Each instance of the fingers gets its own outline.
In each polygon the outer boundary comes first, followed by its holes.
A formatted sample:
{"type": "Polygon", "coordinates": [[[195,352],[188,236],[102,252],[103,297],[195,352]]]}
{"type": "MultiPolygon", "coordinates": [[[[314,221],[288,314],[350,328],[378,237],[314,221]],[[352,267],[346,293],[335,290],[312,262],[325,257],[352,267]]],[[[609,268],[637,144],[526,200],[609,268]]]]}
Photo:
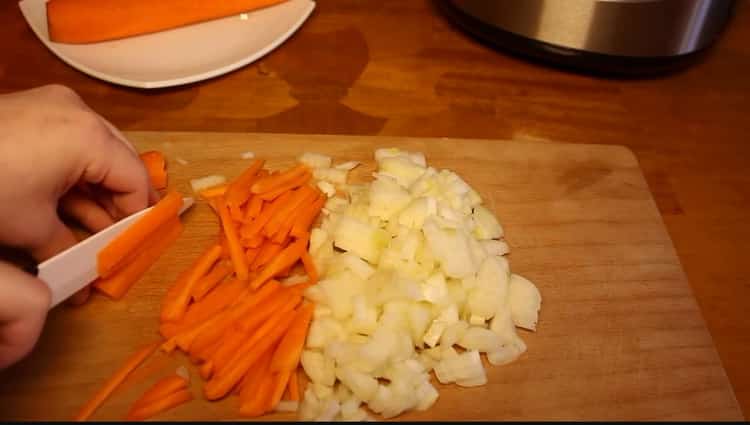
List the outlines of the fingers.
{"type": "Polygon", "coordinates": [[[82,178],[85,182],[97,185],[111,192],[111,200],[115,207],[125,216],[146,208],[149,204],[151,186],[148,174],[140,158],[107,129],[105,134],[101,135],[102,139],[92,145],[87,151],[87,160],[82,178]]]}
{"type": "Polygon", "coordinates": [[[4,262],[0,262],[0,370],[18,361],[32,350],[41,332],[49,308],[51,295],[47,286],[41,281],[4,262]]]}
{"type": "Polygon", "coordinates": [[[108,211],[96,202],[79,191],[74,189],[67,193],[60,201],[60,208],[65,215],[75,220],[92,232],[97,232],[113,224],[115,220],[108,211]]]}
{"type": "Polygon", "coordinates": [[[137,151],[130,141],[124,136],[121,131],[117,128],[108,120],[99,114],[92,110],[91,110],[94,114],[98,116],[100,119],[114,136],[133,152],[137,154],[137,151]]]}
{"type": "Polygon", "coordinates": [[[34,246],[29,247],[30,252],[37,262],[41,262],[76,244],[78,241],[72,231],[54,214],[47,230],[45,240],[34,246]]]}

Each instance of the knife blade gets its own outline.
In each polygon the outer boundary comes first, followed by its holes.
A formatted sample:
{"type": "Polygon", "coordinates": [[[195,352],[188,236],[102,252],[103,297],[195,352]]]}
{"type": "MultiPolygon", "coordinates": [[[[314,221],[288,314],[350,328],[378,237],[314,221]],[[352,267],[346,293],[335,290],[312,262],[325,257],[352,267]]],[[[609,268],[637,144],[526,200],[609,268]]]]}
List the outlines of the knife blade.
{"type": "MultiPolygon", "coordinates": [[[[43,281],[49,286],[52,296],[50,308],[51,309],[93,281],[98,277],[97,266],[97,253],[132,224],[154,207],[149,207],[123,219],[39,264],[37,268],[37,277],[43,281]]],[[[194,199],[186,196],[179,211],[180,215],[194,204],[194,199]]]]}

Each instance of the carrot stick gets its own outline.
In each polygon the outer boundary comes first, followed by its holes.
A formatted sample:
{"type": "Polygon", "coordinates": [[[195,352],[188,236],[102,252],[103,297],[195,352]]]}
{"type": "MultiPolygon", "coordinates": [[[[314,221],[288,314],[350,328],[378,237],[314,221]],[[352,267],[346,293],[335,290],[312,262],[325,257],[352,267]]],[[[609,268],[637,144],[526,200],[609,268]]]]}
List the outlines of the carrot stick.
{"type": "Polygon", "coordinates": [[[177,375],[171,375],[162,378],[155,383],[146,391],[139,398],[133,405],[130,410],[133,411],[140,407],[153,402],[168,395],[188,387],[188,381],[184,378],[177,375]]]}
{"type": "Polygon", "coordinates": [[[235,279],[231,279],[226,282],[221,284],[198,302],[191,304],[186,313],[183,319],[179,324],[183,327],[205,321],[227,307],[239,297],[246,289],[246,284],[235,279]]]}
{"type": "Polygon", "coordinates": [[[273,356],[270,368],[272,372],[289,371],[294,370],[298,365],[303,348],[314,309],[314,304],[308,303],[300,308],[291,326],[280,342],[273,356]]]}
{"type": "Polygon", "coordinates": [[[244,252],[241,245],[240,245],[236,227],[231,218],[225,202],[224,202],[223,198],[219,198],[217,205],[222,225],[228,244],[233,265],[238,279],[244,281],[248,280],[249,276],[249,271],[244,252]]]}
{"type": "Polygon", "coordinates": [[[246,239],[250,239],[256,235],[260,234],[260,232],[266,224],[273,216],[280,207],[284,203],[292,196],[292,192],[286,192],[270,203],[264,206],[259,216],[248,225],[242,227],[241,232],[241,236],[246,239]]]}
{"type": "Polygon", "coordinates": [[[157,32],[223,17],[235,15],[280,3],[282,0],[229,0],[218,2],[194,2],[187,8],[183,0],[162,0],[155,2],[144,0],[133,0],[126,2],[119,0],[100,0],[93,2],[86,0],[56,0],[47,4],[48,30],[52,41],[60,43],[91,43],[157,32]]]}
{"type": "Polygon", "coordinates": [[[178,333],[180,329],[180,325],[178,323],[170,322],[160,323],[159,330],[160,334],[166,339],[168,339],[172,337],[178,333]]]}
{"type": "Polygon", "coordinates": [[[230,184],[225,196],[226,202],[233,219],[237,221],[241,221],[244,215],[240,211],[240,207],[251,197],[251,187],[258,173],[266,162],[261,159],[256,159],[245,171],[230,184]]]}
{"type": "Polygon", "coordinates": [[[257,306],[268,302],[277,297],[276,292],[281,291],[284,287],[277,281],[273,280],[258,290],[249,293],[238,303],[232,309],[231,313],[235,319],[241,319],[257,306]]]}
{"type": "Polygon", "coordinates": [[[132,411],[127,415],[126,419],[130,421],[143,420],[147,419],[189,401],[193,399],[192,393],[185,388],[136,409],[132,411]]]}
{"type": "Polygon", "coordinates": [[[308,168],[303,164],[297,164],[297,165],[277,175],[270,175],[255,182],[252,186],[251,190],[253,194],[265,193],[275,189],[293,180],[306,172],[309,172],[308,168]]]}
{"type": "Polygon", "coordinates": [[[273,384],[271,388],[270,393],[269,402],[266,407],[267,411],[272,411],[278,404],[281,400],[288,381],[293,371],[286,370],[276,372],[272,372],[272,380],[273,384]]]}
{"type": "Polygon", "coordinates": [[[222,232],[221,234],[220,232],[219,243],[222,248],[221,258],[226,259],[230,259],[231,255],[230,254],[230,250],[229,246],[228,241],[224,232],[222,232]]]}
{"type": "Polygon", "coordinates": [[[152,186],[157,190],[165,189],[167,185],[166,159],[162,153],[158,151],[148,151],[142,153],[139,155],[149,175],[152,186]]]}
{"type": "Polygon", "coordinates": [[[137,253],[140,246],[148,237],[155,232],[168,221],[176,217],[183,202],[181,194],[172,190],[152,208],[100,251],[97,256],[98,275],[105,278],[110,276],[118,269],[129,263],[137,253]]]}
{"type": "Polygon", "coordinates": [[[219,258],[221,254],[221,245],[214,244],[202,255],[196,260],[189,270],[174,299],[166,298],[162,307],[161,316],[162,321],[173,321],[180,320],[184,315],[189,303],[191,295],[200,278],[204,276],[213,265],[219,258]]]}
{"type": "Polygon", "coordinates": [[[199,369],[199,373],[202,379],[207,380],[211,378],[214,369],[213,362],[209,360],[204,363],[199,369]]]}
{"type": "Polygon", "coordinates": [[[250,267],[252,270],[252,265],[255,260],[260,252],[260,248],[248,248],[245,252],[246,258],[249,265],[250,263],[250,267]]]}
{"type": "Polygon", "coordinates": [[[257,196],[252,196],[248,204],[248,208],[247,208],[245,216],[245,220],[248,221],[252,219],[257,217],[260,213],[263,207],[264,201],[261,197],[256,195],[257,196]]]}
{"type": "Polygon", "coordinates": [[[254,261],[250,266],[251,270],[257,270],[263,266],[268,263],[284,249],[284,247],[282,244],[278,244],[271,241],[266,241],[260,248],[259,252],[254,261]]]}
{"type": "Polygon", "coordinates": [[[240,348],[245,340],[248,336],[248,334],[236,328],[230,328],[225,333],[219,343],[219,347],[213,352],[209,359],[216,366],[215,368],[217,373],[221,373],[222,370],[228,363],[236,353],[236,350],[240,348]]]}
{"type": "Polygon", "coordinates": [[[254,289],[258,288],[282,270],[296,262],[306,249],[307,243],[307,239],[297,239],[272,259],[250,283],[250,287],[254,289]]]}
{"type": "Polygon", "coordinates": [[[308,186],[303,186],[292,192],[292,196],[282,205],[264,227],[264,232],[266,236],[271,236],[278,230],[282,223],[302,205],[304,201],[316,192],[308,186]]]}
{"type": "Polygon", "coordinates": [[[228,185],[224,184],[222,185],[216,186],[205,189],[199,192],[200,196],[204,198],[204,199],[208,199],[217,197],[225,195],[228,189],[228,185]]]}
{"type": "Polygon", "coordinates": [[[245,239],[245,246],[249,248],[257,248],[261,246],[265,240],[265,237],[259,234],[251,238],[247,239],[245,239]]]}
{"type": "Polygon", "coordinates": [[[301,214],[299,214],[291,229],[290,234],[295,237],[301,237],[304,233],[308,233],[313,222],[314,222],[325,203],[326,199],[325,195],[320,194],[315,202],[301,214]]]}
{"type": "Polygon", "coordinates": [[[267,406],[270,402],[273,388],[273,374],[265,368],[257,379],[257,385],[254,386],[254,390],[252,393],[248,392],[245,397],[240,407],[240,414],[249,417],[255,417],[260,416],[268,411],[267,406]]]}
{"type": "MultiPolygon", "coordinates": [[[[231,364],[224,373],[214,376],[204,387],[204,395],[209,400],[215,400],[225,396],[262,354],[282,337],[293,319],[293,315],[286,314],[279,315],[280,319],[277,323],[273,323],[271,327],[265,335],[257,341],[253,340],[253,344],[249,346],[246,352],[243,350],[242,356],[231,364]]],[[[276,321],[269,320],[266,324],[276,321]]],[[[256,333],[260,333],[260,328],[256,333]]]]}
{"type": "Polygon", "coordinates": [[[247,372],[238,386],[240,389],[240,398],[242,402],[244,402],[254,395],[258,394],[257,390],[263,376],[268,369],[274,349],[267,349],[266,351],[247,372]]]}
{"type": "Polygon", "coordinates": [[[309,285],[313,285],[317,283],[319,279],[319,275],[318,274],[317,269],[312,258],[306,250],[302,253],[301,257],[305,270],[308,276],[308,281],[309,285]]]}
{"type": "Polygon", "coordinates": [[[128,358],[125,362],[83,406],[73,419],[76,421],[86,421],[96,410],[111,394],[128,376],[135,369],[157,349],[159,343],[154,343],[140,349],[128,358]]]}
{"type": "Polygon", "coordinates": [[[290,291],[286,289],[282,289],[274,292],[265,302],[255,305],[255,310],[250,313],[250,307],[243,306],[243,312],[245,313],[237,323],[237,325],[241,330],[248,331],[263,323],[267,318],[279,313],[281,311],[288,311],[294,308],[296,304],[300,302],[301,298],[301,294],[290,291]]]}
{"type": "MultiPolygon", "coordinates": [[[[241,357],[242,353],[252,348],[254,344],[270,332],[271,329],[282,320],[282,316],[286,316],[289,312],[293,311],[296,305],[302,300],[297,294],[291,294],[291,297],[283,299],[281,305],[273,309],[266,309],[271,311],[271,315],[267,314],[263,315],[259,314],[252,316],[249,321],[243,321],[238,327],[244,331],[248,331],[256,327],[258,328],[251,332],[249,338],[244,338],[243,343],[232,355],[228,362],[229,365],[233,364],[241,357]],[[255,320],[252,319],[259,318],[255,320]]],[[[222,367],[218,374],[221,375],[225,368],[222,367]]],[[[295,314],[290,315],[295,317],[295,314]]]]}
{"type": "Polygon", "coordinates": [[[298,372],[296,368],[290,375],[288,385],[289,400],[293,401],[299,401],[300,397],[298,374],[298,372]]]}
{"type": "Polygon", "coordinates": [[[223,280],[232,272],[232,268],[224,262],[217,262],[211,271],[199,280],[192,293],[192,300],[199,301],[223,280]]]}
{"type": "Polygon", "coordinates": [[[303,174],[287,183],[280,186],[274,190],[257,195],[263,200],[268,201],[275,199],[279,196],[285,192],[295,189],[307,183],[312,178],[312,174],[308,171],[303,174]]]}
{"type": "Polygon", "coordinates": [[[195,324],[187,327],[162,344],[161,349],[166,352],[169,353],[177,347],[188,353],[191,346],[195,339],[205,331],[213,329],[231,319],[227,311],[223,311],[204,322],[195,324]]]}
{"type": "Polygon", "coordinates": [[[215,352],[218,347],[218,343],[206,344],[198,345],[202,342],[199,336],[193,343],[191,347],[191,356],[196,358],[199,361],[207,361],[210,357],[215,352]]]}
{"type": "Polygon", "coordinates": [[[300,215],[306,215],[309,203],[311,207],[314,207],[320,195],[318,192],[313,190],[300,202],[299,207],[291,211],[283,221],[276,232],[272,237],[272,240],[277,243],[282,243],[290,233],[292,228],[295,223],[299,219],[300,215]]]}
{"type": "Polygon", "coordinates": [[[228,326],[230,326],[234,321],[243,316],[258,303],[262,302],[282,287],[278,282],[272,281],[262,289],[254,292],[247,292],[232,299],[235,303],[230,310],[222,313],[221,322],[214,318],[208,319],[217,321],[209,325],[202,323],[197,326],[204,326],[202,331],[198,332],[190,347],[191,352],[199,353],[205,353],[208,347],[214,344],[223,334],[228,326]]]}
{"type": "Polygon", "coordinates": [[[148,237],[143,244],[143,248],[132,261],[106,278],[100,278],[92,286],[114,300],[120,300],[128,291],[151,267],[164,253],[181,234],[183,230],[182,224],[177,216],[164,224],[163,228],[148,237]]]}

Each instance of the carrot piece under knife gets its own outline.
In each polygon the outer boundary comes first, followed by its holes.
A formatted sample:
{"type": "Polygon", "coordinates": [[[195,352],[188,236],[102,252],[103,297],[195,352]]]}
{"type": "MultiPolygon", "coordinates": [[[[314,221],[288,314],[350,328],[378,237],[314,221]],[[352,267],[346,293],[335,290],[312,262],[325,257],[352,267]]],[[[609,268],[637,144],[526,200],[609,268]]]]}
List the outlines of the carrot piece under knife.
{"type": "Polygon", "coordinates": [[[111,275],[118,269],[129,263],[138,252],[137,248],[151,235],[155,232],[165,223],[178,216],[179,211],[183,204],[183,199],[180,193],[171,191],[152,208],[114,239],[97,254],[97,265],[99,276],[105,278],[111,275]]]}
{"type": "Polygon", "coordinates": [[[181,234],[183,230],[183,226],[179,218],[175,217],[164,225],[163,229],[151,235],[143,244],[145,248],[139,252],[132,262],[128,263],[122,268],[106,278],[100,278],[93,285],[94,288],[103,293],[112,299],[117,300],[123,297],[132,286],[135,283],[139,280],[181,234]]]}

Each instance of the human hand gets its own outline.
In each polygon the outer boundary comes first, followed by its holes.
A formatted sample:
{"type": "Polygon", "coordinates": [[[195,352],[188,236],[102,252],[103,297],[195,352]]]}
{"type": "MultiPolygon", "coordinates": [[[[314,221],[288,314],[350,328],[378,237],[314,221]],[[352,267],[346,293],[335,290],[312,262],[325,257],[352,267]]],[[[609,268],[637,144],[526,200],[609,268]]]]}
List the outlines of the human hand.
{"type": "MultiPolygon", "coordinates": [[[[147,172],[134,149],[111,124],[92,110],[71,90],[61,86],[46,86],[39,88],[0,96],[0,181],[4,182],[0,194],[0,244],[26,250],[39,263],[78,242],[73,233],[63,222],[61,215],[75,220],[93,232],[103,229],[123,217],[143,209],[159,197],[151,187],[147,172]]],[[[43,282],[4,263],[0,263],[0,369],[28,353],[36,340],[49,307],[49,290],[43,282]]],[[[88,289],[74,296],[79,303],[87,299],[88,289]]]]}

